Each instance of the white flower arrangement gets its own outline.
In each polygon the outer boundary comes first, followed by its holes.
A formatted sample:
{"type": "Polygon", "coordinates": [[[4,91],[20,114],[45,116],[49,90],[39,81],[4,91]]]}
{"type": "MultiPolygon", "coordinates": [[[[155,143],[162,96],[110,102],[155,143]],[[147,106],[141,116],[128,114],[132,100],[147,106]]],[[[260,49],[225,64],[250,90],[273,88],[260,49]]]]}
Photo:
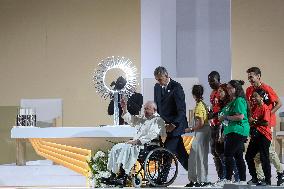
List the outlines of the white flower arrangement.
{"type": "Polygon", "coordinates": [[[105,157],[105,153],[103,151],[99,151],[95,154],[94,159],[101,158],[105,157]]]}
{"type": "Polygon", "coordinates": [[[102,177],[106,178],[110,176],[111,175],[109,171],[107,169],[108,153],[101,151],[100,150],[96,152],[95,155],[88,160],[87,161],[88,165],[90,169],[90,173],[89,180],[94,182],[93,183],[92,186],[96,188],[100,187],[104,187],[105,185],[101,183],[101,179],[102,177]]]}

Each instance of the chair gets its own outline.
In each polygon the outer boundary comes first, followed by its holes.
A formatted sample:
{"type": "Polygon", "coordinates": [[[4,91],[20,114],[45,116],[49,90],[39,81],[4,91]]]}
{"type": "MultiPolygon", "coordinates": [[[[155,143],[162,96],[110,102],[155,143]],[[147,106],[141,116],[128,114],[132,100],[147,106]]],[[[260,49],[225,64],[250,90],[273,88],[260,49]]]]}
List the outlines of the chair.
{"type": "Polygon", "coordinates": [[[63,106],[62,99],[58,98],[44,98],[42,99],[21,99],[20,103],[20,107],[23,108],[34,108],[36,112],[37,125],[40,127],[55,126],[62,126],[63,124],[62,118],[63,114],[62,112],[63,108],[63,106]]]}

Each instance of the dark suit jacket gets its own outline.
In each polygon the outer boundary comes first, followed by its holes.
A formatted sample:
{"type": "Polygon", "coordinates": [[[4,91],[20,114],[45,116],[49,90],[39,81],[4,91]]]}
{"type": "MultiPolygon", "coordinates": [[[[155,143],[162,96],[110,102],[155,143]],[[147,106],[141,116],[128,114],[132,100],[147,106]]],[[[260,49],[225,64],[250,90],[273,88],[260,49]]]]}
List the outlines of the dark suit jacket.
{"type": "MultiPolygon", "coordinates": [[[[129,98],[127,102],[127,108],[128,112],[132,115],[139,115],[139,113],[141,110],[143,103],[143,98],[142,94],[135,92],[129,97],[129,98]]],[[[109,104],[108,109],[108,115],[113,115],[114,113],[114,103],[113,99],[112,99],[109,104]]],[[[119,102],[118,106],[119,110],[119,124],[121,125],[125,124],[123,118],[121,117],[122,113],[122,109],[119,102]]],[[[120,101],[120,94],[118,98],[120,101]]]]}
{"type": "Polygon", "coordinates": [[[159,110],[157,110],[160,115],[165,121],[167,123],[171,123],[175,125],[177,127],[170,133],[168,133],[168,136],[178,136],[184,134],[184,132],[185,128],[189,126],[188,125],[186,116],[186,112],[185,95],[182,86],[177,82],[171,79],[166,89],[166,93],[162,96],[162,87],[157,83],[154,88],[154,100],[157,105],[158,109],[159,110]]]}

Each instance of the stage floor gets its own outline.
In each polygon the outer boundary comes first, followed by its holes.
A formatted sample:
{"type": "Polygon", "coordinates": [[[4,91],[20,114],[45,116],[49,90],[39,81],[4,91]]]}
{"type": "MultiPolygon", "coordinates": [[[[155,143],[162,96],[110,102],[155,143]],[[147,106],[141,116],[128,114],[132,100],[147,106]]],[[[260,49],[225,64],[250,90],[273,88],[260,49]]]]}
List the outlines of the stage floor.
{"type": "MultiPolygon", "coordinates": [[[[62,166],[58,165],[53,165],[51,161],[47,160],[40,160],[36,161],[32,161],[28,162],[26,166],[17,166],[14,164],[8,164],[0,165],[0,188],[10,188],[8,189],[17,188],[55,188],[86,188],[86,178],[62,166]]],[[[187,172],[179,164],[179,173],[177,178],[173,184],[169,188],[182,188],[188,183],[187,172]]],[[[209,169],[208,180],[211,182],[215,182],[217,179],[215,168],[213,161],[212,155],[210,153],[209,158],[209,169]]],[[[272,165],[272,184],[276,186],[276,172],[274,167],[272,165]]],[[[251,178],[247,171],[247,181],[251,178]]],[[[205,188],[215,188],[213,187],[202,187],[205,188]]]]}

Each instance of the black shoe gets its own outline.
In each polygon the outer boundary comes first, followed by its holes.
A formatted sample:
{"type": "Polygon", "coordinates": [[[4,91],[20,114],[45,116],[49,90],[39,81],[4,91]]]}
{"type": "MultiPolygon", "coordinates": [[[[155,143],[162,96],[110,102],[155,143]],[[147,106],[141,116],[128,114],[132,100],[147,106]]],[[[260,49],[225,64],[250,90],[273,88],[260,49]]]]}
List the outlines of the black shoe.
{"type": "Polygon", "coordinates": [[[211,183],[209,182],[199,182],[201,183],[197,182],[195,184],[194,182],[194,187],[205,187],[209,185],[211,185],[211,183]]]}
{"type": "Polygon", "coordinates": [[[195,186],[195,182],[190,181],[190,183],[186,184],[185,187],[191,187],[195,186]]]}
{"type": "MultiPolygon", "coordinates": [[[[197,184],[199,184],[198,188],[199,187],[203,187],[213,184],[210,182],[202,182],[197,184]]],[[[196,185],[196,187],[197,187],[197,186],[196,185]]]]}
{"type": "Polygon", "coordinates": [[[277,186],[282,186],[284,182],[284,176],[283,172],[281,173],[277,173],[277,178],[278,178],[277,182],[277,186]]]}
{"type": "Polygon", "coordinates": [[[202,187],[201,184],[202,183],[195,182],[194,185],[194,187],[202,187]]]}
{"type": "Polygon", "coordinates": [[[271,185],[271,180],[266,180],[268,181],[265,181],[267,185],[271,185]]]}
{"type": "Polygon", "coordinates": [[[114,181],[114,185],[117,186],[122,187],[126,186],[128,176],[126,175],[125,175],[120,178],[116,178],[114,181]]]}
{"type": "Polygon", "coordinates": [[[101,178],[101,183],[108,185],[114,185],[114,181],[116,180],[116,175],[115,174],[111,174],[111,176],[106,178],[104,177],[101,178]]]}
{"type": "Polygon", "coordinates": [[[255,185],[258,186],[266,186],[271,185],[271,181],[265,181],[262,180],[258,181],[259,182],[255,185]]]}
{"type": "Polygon", "coordinates": [[[253,178],[246,183],[249,185],[257,185],[259,181],[257,180],[259,179],[255,179],[253,178]]]}
{"type": "Polygon", "coordinates": [[[104,178],[106,177],[102,177],[101,179],[101,183],[107,184],[110,180],[110,177],[104,178]]]}

